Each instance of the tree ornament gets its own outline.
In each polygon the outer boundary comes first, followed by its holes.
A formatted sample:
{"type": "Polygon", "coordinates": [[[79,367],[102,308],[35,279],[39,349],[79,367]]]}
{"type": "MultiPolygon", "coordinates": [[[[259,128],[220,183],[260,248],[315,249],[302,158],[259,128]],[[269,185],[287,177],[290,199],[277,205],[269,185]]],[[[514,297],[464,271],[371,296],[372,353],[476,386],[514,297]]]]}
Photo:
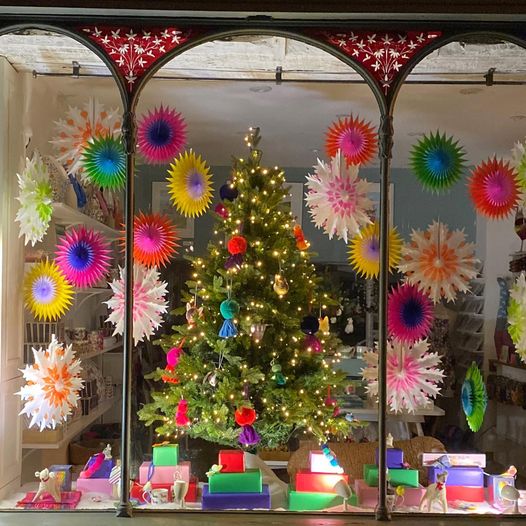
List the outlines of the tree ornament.
{"type": "Polygon", "coordinates": [[[276,293],[277,294],[281,297],[287,294],[289,290],[289,286],[287,281],[285,277],[278,273],[279,274],[275,274],[273,288],[276,293]]]}
{"type": "Polygon", "coordinates": [[[167,365],[168,365],[174,368],[178,365],[180,358],[184,352],[182,348],[182,343],[181,346],[177,346],[170,349],[167,353],[166,357],[167,365]]]}
{"type": "Polygon", "coordinates": [[[509,216],[518,203],[521,191],[517,174],[510,166],[508,162],[504,163],[502,159],[499,160],[495,157],[478,165],[473,171],[468,183],[470,195],[476,210],[480,214],[491,219],[502,219],[509,216]]]}
{"type": "Polygon", "coordinates": [[[312,315],[308,315],[303,318],[301,322],[300,327],[303,333],[310,335],[315,334],[319,329],[319,322],[317,317],[312,315]]]}
{"type": "Polygon", "coordinates": [[[430,297],[435,304],[445,297],[449,301],[454,301],[458,292],[467,292],[469,288],[469,283],[477,274],[476,265],[477,261],[474,254],[474,244],[466,242],[465,234],[462,230],[449,231],[447,225],[434,221],[425,232],[418,230],[413,230],[411,236],[411,242],[402,247],[402,260],[398,267],[406,276],[406,282],[415,285],[430,297]]]}
{"type": "Polygon", "coordinates": [[[522,271],[511,288],[507,314],[508,314],[508,332],[515,346],[515,350],[523,362],[526,362],[526,274],[522,271]]]}
{"type": "Polygon", "coordinates": [[[211,174],[206,162],[192,151],[188,152],[179,155],[170,166],[168,173],[168,188],[173,204],[180,213],[186,217],[197,217],[203,214],[210,205],[212,198],[211,174]]]}
{"type": "Polygon", "coordinates": [[[421,183],[424,188],[433,192],[439,193],[450,188],[460,179],[465,168],[465,151],[463,147],[458,145],[458,141],[454,141],[454,137],[448,137],[437,130],[436,134],[431,133],[422,137],[413,147],[410,154],[410,164],[414,173],[421,183]]]}
{"type": "Polygon", "coordinates": [[[32,246],[42,241],[47,232],[51,220],[53,209],[52,205],[53,197],[53,192],[50,180],[48,167],[44,162],[38,152],[35,151],[31,159],[27,158],[24,169],[21,174],[17,174],[19,190],[17,199],[21,205],[17,212],[15,220],[20,223],[20,232],[19,237],[24,236],[24,242],[26,246],[30,241],[32,246]]]}
{"type": "Polygon", "coordinates": [[[334,157],[340,149],[348,164],[353,165],[364,165],[370,162],[377,152],[377,134],[375,128],[367,121],[351,116],[332,123],[327,132],[326,149],[328,157],[334,157]]]}
{"type": "Polygon", "coordinates": [[[202,306],[198,308],[196,302],[196,298],[192,298],[186,305],[186,312],[185,316],[189,327],[194,327],[197,319],[202,319],[204,310],[202,306]]]}
{"type": "Polygon", "coordinates": [[[364,179],[358,178],[358,166],[345,166],[340,152],[327,164],[318,159],[318,164],[315,168],[315,174],[307,176],[307,187],[306,202],[313,220],[316,227],[324,230],[328,235],[330,240],[335,235],[346,242],[350,236],[357,234],[362,227],[371,223],[368,211],[374,207],[369,195],[372,190],[372,185],[364,179]]]}
{"type": "Polygon", "coordinates": [[[220,217],[223,219],[227,219],[229,217],[229,213],[228,210],[223,203],[218,203],[214,209],[215,213],[220,217]]]}
{"type": "Polygon", "coordinates": [[[310,243],[306,240],[302,229],[300,225],[296,224],[293,229],[294,236],[296,240],[296,247],[301,251],[309,250],[307,249],[310,247],[310,243]]]}
{"type": "Polygon", "coordinates": [[[244,425],[238,439],[239,443],[243,446],[247,447],[257,445],[261,441],[261,437],[257,432],[252,425],[244,425]]]}
{"type": "Polygon", "coordinates": [[[203,383],[207,382],[210,386],[215,388],[217,385],[218,380],[217,375],[217,371],[215,370],[213,371],[209,371],[205,376],[203,383]]]}
{"type": "Polygon", "coordinates": [[[307,334],[304,339],[303,343],[303,347],[305,351],[314,353],[318,354],[324,351],[321,343],[319,339],[315,335],[311,334],[307,334]]]}
{"type": "Polygon", "coordinates": [[[72,227],[60,238],[57,245],[56,262],[68,281],[73,285],[81,288],[92,287],[109,272],[111,248],[110,244],[101,233],[82,227],[72,227]]]}
{"type": "Polygon", "coordinates": [[[191,422],[188,416],[188,403],[185,399],[181,399],[178,404],[176,411],[175,420],[176,425],[180,427],[184,427],[189,426],[191,422]]]}
{"type": "Polygon", "coordinates": [[[227,244],[227,248],[228,252],[232,255],[242,255],[246,253],[247,247],[247,241],[244,237],[239,235],[234,235],[236,236],[231,237],[227,244]]]}
{"type": "Polygon", "coordinates": [[[240,426],[251,425],[256,421],[257,415],[254,409],[246,406],[242,406],[235,411],[235,422],[240,426]]]}
{"type": "Polygon", "coordinates": [[[52,335],[51,342],[47,348],[37,350],[33,347],[34,364],[26,364],[22,374],[26,383],[17,393],[25,403],[24,407],[20,413],[31,417],[29,428],[37,426],[41,432],[46,428],[54,428],[59,424],[65,421],[67,417],[77,405],[80,398],[79,393],[83,385],[83,381],[80,377],[81,369],[81,362],[77,359],[71,345],[65,346],[57,341],[56,335],[52,335]]]}
{"type": "Polygon", "coordinates": [[[428,296],[421,291],[414,285],[407,284],[399,285],[389,293],[388,300],[388,329],[391,337],[397,339],[406,344],[410,344],[427,336],[431,328],[433,320],[433,305],[428,296]]]}
{"type": "Polygon", "coordinates": [[[179,379],[175,376],[174,377],[175,371],[175,367],[170,365],[167,365],[164,370],[164,374],[161,376],[161,380],[166,383],[177,384],[179,383],[179,379]]]}
{"type": "Polygon", "coordinates": [[[461,401],[462,409],[465,415],[469,427],[473,432],[477,432],[481,427],[483,422],[488,400],[486,389],[481,372],[474,361],[468,369],[461,390],[461,401]]]}
{"type": "Polygon", "coordinates": [[[330,327],[328,315],[324,317],[320,317],[318,321],[319,321],[319,330],[324,334],[329,334],[330,330],[330,327]]]}
{"type": "Polygon", "coordinates": [[[241,266],[243,262],[243,255],[241,254],[236,254],[234,255],[230,255],[225,262],[224,267],[227,271],[228,270],[241,267],[241,266]]]}
{"type": "Polygon", "coordinates": [[[344,473],[344,469],[341,467],[335,454],[330,448],[328,443],[324,443],[321,448],[322,452],[325,457],[329,462],[331,466],[337,469],[338,473],[344,473]]]}
{"type": "Polygon", "coordinates": [[[148,114],[142,116],[138,124],[138,146],[139,152],[149,164],[160,164],[167,163],[184,149],[187,140],[186,131],[186,124],[181,114],[177,112],[173,108],[165,107],[161,104],[152,111],[148,111],[148,114]]]}
{"type": "Polygon", "coordinates": [[[240,310],[239,304],[233,299],[229,298],[229,299],[223,301],[220,305],[220,310],[221,314],[224,319],[222,326],[219,332],[219,336],[222,338],[228,338],[237,336],[238,332],[233,320],[236,317],[240,310]]]}
{"type": "Polygon", "coordinates": [[[275,381],[275,382],[278,387],[282,387],[286,385],[286,378],[283,374],[282,372],[282,368],[280,364],[274,362],[274,359],[271,363],[271,370],[273,374],[271,378],[271,379],[275,381]]]}
{"type": "MultiPolygon", "coordinates": [[[[162,324],[162,315],[166,313],[168,308],[168,303],[166,299],[167,291],[167,283],[160,280],[160,275],[156,268],[147,268],[137,263],[133,268],[133,337],[136,344],[144,339],[149,340],[156,330],[162,324]]],[[[123,334],[124,325],[125,303],[124,297],[125,293],[125,269],[120,267],[120,279],[113,281],[110,285],[114,294],[106,303],[111,311],[112,311],[106,321],[115,324],[113,335],[123,334]]]]}
{"type": "Polygon", "coordinates": [[[238,196],[238,190],[234,186],[232,183],[227,182],[227,183],[221,186],[219,191],[221,200],[225,201],[226,200],[233,202],[238,196]]]}
{"type": "Polygon", "coordinates": [[[25,307],[31,312],[34,317],[40,320],[51,321],[57,320],[64,315],[72,303],[73,293],[73,289],[58,266],[52,261],[46,260],[34,264],[25,274],[23,287],[25,307]]]}
{"type": "Polygon", "coordinates": [[[90,182],[94,185],[101,188],[113,191],[121,190],[124,187],[126,178],[126,155],[120,138],[116,138],[110,135],[95,137],[88,143],[83,151],[82,161],[83,172],[86,178],[90,182]]]}
{"type": "Polygon", "coordinates": [[[257,342],[261,341],[267,328],[268,324],[260,323],[255,323],[251,325],[250,330],[251,335],[253,339],[257,342]]]}
{"type": "MultiPolygon", "coordinates": [[[[349,261],[354,270],[360,275],[368,279],[376,278],[379,276],[380,264],[380,255],[379,226],[376,222],[363,228],[351,241],[349,247],[349,261]]],[[[394,227],[389,230],[389,271],[391,272],[395,269],[401,258],[402,239],[394,227]]]]}
{"type": "MultiPolygon", "coordinates": [[[[412,413],[428,404],[430,399],[436,398],[440,391],[439,385],[443,380],[444,374],[439,367],[441,359],[438,353],[428,353],[429,345],[427,340],[420,340],[409,346],[397,340],[389,340],[387,344],[387,401],[391,410],[395,413],[406,412],[412,413]]],[[[364,353],[364,358],[366,365],[362,372],[363,379],[367,382],[367,390],[370,395],[378,396],[378,346],[376,345],[377,351],[364,353]]]]}

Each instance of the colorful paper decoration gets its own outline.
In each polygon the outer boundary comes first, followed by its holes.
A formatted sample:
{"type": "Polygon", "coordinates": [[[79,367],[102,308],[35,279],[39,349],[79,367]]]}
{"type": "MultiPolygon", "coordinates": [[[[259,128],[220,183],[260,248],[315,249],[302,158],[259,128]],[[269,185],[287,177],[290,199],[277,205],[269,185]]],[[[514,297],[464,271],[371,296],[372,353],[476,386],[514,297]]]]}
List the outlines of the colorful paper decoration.
{"type": "Polygon", "coordinates": [[[510,291],[510,296],[507,313],[508,317],[507,321],[509,325],[508,332],[515,346],[515,350],[523,362],[526,362],[526,275],[522,271],[515,281],[510,291]]]}
{"type": "Polygon", "coordinates": [[[390,335],[404,343],[410,344],[427,336],[431,329],[433,318],[433,305],[430,299],[414,285],[408,284],[399,285],[391,291],[388,297],[388,328],[390,335]]]}
{"type": "MultiPolygon", "coordinates": [[[[445,375],[439,367],[441,359],[437,353],[428,353],[429,345],[426,339],[416,342],[412,345],[408,345],[396,340],[389,340],[387,344],[387,401],[390,408],[394,413],[405,412],[413,413],[418,409],[424,407],[432,398],[436,398],[440,391],[439,385],[445,375]]],[[[378,352],[367,352],[363,355],[367,366],[362,372],[363,378],[367,383],[367,390],[370,395],[377,396],[378,392],[378,352]]]]}
{"type": "Polygon", "coordinates": [[[475,362],[474,361],[468,369],[461,390],[461,401],[462,409],[465,415],[469,427],[473,432],[477,432],[481,428],[483,421],[488,401],[486,389],[482,375],[475,362]]]}
{"type": "Polygon", "coordinates": [[[94,185],[101,188],[116,191],[120,190],[124,187],[126,178],[126,157],[121,140],[122,139],[108,135],[93,138],[87,145],[83,151],[82,164],[85,177],[94,185]]]}
{"type": "Polygon", "coordinates": [[[469,281],[477,276],[476,261],[474,253],[474,243],[466,243],[466,237],[463,231],[459,230],[450,231],[445,224],[434,221],[426,231],[412,230],[411,241],[402,247],[402,260],[399,265],[399,270],[406,274],[406,282],[413,284],[428,295],[435,304],[445,297],[449,301],[454,301],[458,292],[467,292],[469,288],[469,281]]]}
{"type": "Polygon", "coordinates": [[[184,148],[187,140],[186,133],[186,124],[181,114],[176,112],[173,108],[161,106],[142,116],[138,124],[138,148],[140,153],[148,163],[155,164],[160,164],[167,163],[181,152],[184,148]]]}
{"type": "Polygon", "coordinates": [[[498,159],[495,157],[487,160],[478,165],[472,172],[468,185],[471,198],[478,213],[491,219],[502,219],[509,216],[518,203],[520,191],[521,191],[517,174],[510,166],[508,162],[504,163],[502,159],[498,159]]]}
{"type": "Polygon", "coordinates": [[[176,411],[175,420],[176,425],[180,427],[184,427],[189,426],[191,422],[188,416],[188,402],[183,399],[179,401],[176,411]]]}
{"type": "Polygon", "coordinates": [[[50,141],[58,152],[57,160],[66,165],[68,173],[76,174],[82,171],[82,155],[89,142],[97,137],[110,136],[117,136],[120,132],[121,125],[118,109],[105,110],[104,105],[94,98],[90,98],[84,105],[82,109],[70,106],[66,114],[66,119],[55,122],[57,135],[50,141]]]}
{"type": "MultiPolygon", "coordinates": [[[[151,337],[162,322],[162,315],[167,312],[168,304],[165,298],[167,294],[167,283],[160,281],[160,273],[154,268],[147,268],[137,263],[133,269],[133,336],[135,343],[151,337]]],[[[111,311],[107,321],[115,325],[114,335],[123,334],[125,306],[124,296],[125,292],[125,270],[120,267],[120,278],[109,284],[115,294],[106,303],[111,311]]]]}
{"type": "Polygon", "coordinates": [[[425,189],[438,193],[449,189],[460,179],[465,168],[465,150],[451,137],[446,137],[445,133],[441,135],[439,131],[434,134],[424,135],[413,147],[410,154],[410,164],[414,173],[425,189]]]}
{"type": "Polygon", "coordinates": [[[518,206],[523,209],[526,207],[526,141],[522,142],[518,141],[514,146],[512,150],[512,158],[511,165],[515,170],[517,174],[517,178],[520,188],[519,201],[518,206]]]}
{"type": "MultiPolygon", "coordinates": [[[[353,237],[349,245],[349,261],[354,270],[360,275],[369,279],[378,277],[380,269],[380,255],[379,226],[376,222],[363,228],[357,235],[353,237]]],[[[391,273],[395,269],[401,258],[402,239],[395,228],[391,228],[389,232],[389,269],[391,273]]]]}
{"type": "Polygon", "coordinates": [[[371,220],[368,213],[374,205],[368,195],[372,190],[372,184],[358,177],[358,167],[353,165],[345,166],[341,151],[327,164],[319,159],[313,175],[309,174],[307,178],[307,183],[306,203],[316,227],[323,229],[330,239],[335,235],[346,242],[350,236],[357,234],[363,226],[370,224],[371,220]]]}
{"type": "Polygon", "coordinates": [[[26,273],[23,287],[25,307],[39,320],[52,321],[59,319],[68,309],[72,302],[73,293],[73,289],[58,266],[52,261],[46,260],[34,264],[26,273]]]}
{"type": "Polygon", "coordinates": [[[81,288],[93,286],[107,274],[110,264],[110,244],[101,233],[82,227],[73,227],[65,232],[58,242],[56,256],[56,262],[68,281],[75,286],[81,288]]]}
{"type": "Polygon", "coordinates": [[[238,438],[239,443],[244,446],[249,446],[256,445],[261,439],[259,435],[254,428],[252,424],[256,421],[257,415],[254,409],[245,406],[237,409],[235,413],[235,420],[238,425],[242,426],[242,430],[238,438]]]}
{"type": "Polygon", "coordinates": [[[32,246],[41,241],[42,241],[47,232],[53,211],[52,205],[53,197],[53,190],[50,182],[49,171],[47,166],[42,159],[39,153],[35,151],[31,159],[27,158],[24,169],[21,174],[17,174],[19,190],[19,194],[17,199],[20,203],[20,207],[16,215],[15,219],[20,225],[20,232],[19,237],[24,236],[24,241],[26,246],[30,241],[32,246]]]}
{"type": "Polygon", "coordinates": [[[206,162],[192,151],[188,152],[179,155],[170,166],[168,173],[168,187],[172,202],[179,212],[186,217],[196,217],[202,215],[210,205],[212,198],[211,174],[206,162]]]}
{"type": "Polygon", "coordinates": [[[339,149],[349,165],[364,165],[370,162],[377,152],[377,134],[375,129],[371,123],[352,115],[332,123],[327,132],[326,145],[326,151],[329,158],[336,156],[339,149]]]}
{"type": "Polygon", "coordinates": [[[247,241],[245,237],[238,235],[236,235],[231,237],[227,243],[227,248],[228,252],[232,255],[242,255],[246,253],[247,247],[247,241]]]}
{"type": "Polygon", "coordinates": [[[33,349],[34,363],[26,365],[22,373],[26,384],[17,393],[25,403],[21,413],[31,417],[29,427],[37,426],[41,431],[47,428],[54,428],[65,420],[79,402],[79,392],[83,385],[83,381],[80,377],[81,369],[80,360],[76,359],[71,345],[64,347],[53,334],[51,342],[46,349],[33,349]]]}

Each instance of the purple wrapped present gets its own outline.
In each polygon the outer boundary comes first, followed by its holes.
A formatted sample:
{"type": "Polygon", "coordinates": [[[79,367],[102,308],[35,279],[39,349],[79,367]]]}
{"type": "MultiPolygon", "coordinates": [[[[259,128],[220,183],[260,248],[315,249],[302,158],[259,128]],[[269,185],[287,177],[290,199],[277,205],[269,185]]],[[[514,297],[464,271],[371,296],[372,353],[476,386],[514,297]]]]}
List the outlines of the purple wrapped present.
{"type": "Polygon", "coordinates": [[[208,484],[203,485],[202,506],[202,510],[217,510],[240,509],[270,509],[270,495],[268,485],[263,485],[263,491],[260,493],[209,493],[208,484]]]}
{"type": "Polygon", "coordinates": [[[99,453],[90,457],[82,472],[85,475],[81,477],[84,478],[105,479],[109,478],[111,471],[115,464],[115,462],[112,458],[108,459],[104,458],[103,453],[99,453]]]}
{"type": "MultiPolygon", "coordinates": [[[[403,468],[404,460],[403,450],[396,448],[386,448],[387,462],[387,467],[393,469],[398,469],[403,468]]],[[[378,447],[375,452],[375,460],[377,467],[379,463],[379,452],[378,447]]]]}
{"type": "Polygon", "coordinates": [[[436,466],[428,466],[428,479],[429,483],[435,483],[437,474],[442,473],[444,470],[448,472],[447,486],[459,486],[484,487],[484,473],[481,467],[451,467],[447,468],[436,466]]]}

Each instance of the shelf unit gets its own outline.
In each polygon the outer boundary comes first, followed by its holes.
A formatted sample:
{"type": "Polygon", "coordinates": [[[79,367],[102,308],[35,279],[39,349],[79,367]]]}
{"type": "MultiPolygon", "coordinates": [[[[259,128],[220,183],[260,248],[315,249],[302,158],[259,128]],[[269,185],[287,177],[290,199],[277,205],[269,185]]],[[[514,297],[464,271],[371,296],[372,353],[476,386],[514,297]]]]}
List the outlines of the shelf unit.
{"type": "Polygon", "coordinates": [[[53,205],[53,215],[52,217],[55,224],[67,227],[78,225],[83,225],[94,229],[106,235],[110,239],[115,240],[121,237],[121,232],[83,213],[79,210],[71,207],[63,203],[55,202],[53,205]]]}
{"type": "Polygon", "coordinates": [[[114,351],[118,349],[122,349],[123,345],[123,341],[121,341],[106,347],[101,348],[103,349],[98,349],[82,355],[78,356],[81,360],[85,360],[93,358],[109,352],[114,351]]]}

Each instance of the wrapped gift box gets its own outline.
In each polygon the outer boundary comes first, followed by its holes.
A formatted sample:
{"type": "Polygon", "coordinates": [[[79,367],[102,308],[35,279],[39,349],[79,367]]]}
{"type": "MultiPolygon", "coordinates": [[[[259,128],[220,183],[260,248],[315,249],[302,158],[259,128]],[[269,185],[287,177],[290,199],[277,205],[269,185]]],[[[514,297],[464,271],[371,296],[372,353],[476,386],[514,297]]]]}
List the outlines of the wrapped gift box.
{"type": "Polygon", "coordinates": [[[72,465],[52,465],[49,469],[49,473],[55,473],[57,478],[61,484],[61,491],[66,492],[70,492],[72,483],[72,465]]]}
{"type": "Polygon", "coordinates": [[[452,467],[448,468],[433,466],[428,466],[428,479],[429,483],[434,483],[438,474],[447,471],[448,475],[446,482],[447,486],[463,486],[480,487],[484,486],[484,474],[481,468],[477,467],[452,467]]]}
{"type": "MultiPolygon", "coordinates": [[[[392,486],[399,486],[399,485],[411,487],[419,487],[419,474],[418,470],[410,469],[388,469],[388,480],[392,486]]],[[[378,466],[370,464],[364,464],[364,479],[369,486],[378,486],[378,466]]]]}
{"type": "Polygon", "coordinates": [[[244,452],[239,450],[219,450],[219,465],[222,465],[221,473],[238,472],[245,472],[244,456],[244,452]]]}
{"type": "Polygon", "coordinates": [[[316,473],[333,473],[340,474],[342,471],[339,466],[332,466],[330,462],[323,453],[322,451],[310,451],[309,455],[309,459],[310,471],[316,473]]]}
{"type": "Polygon", "coordinates": [[[502,499],[501,494],[501,490],[504,485],[508,485],[515,486],[515,477],[507,475],[488,475],[487,478],[488,498],[488,502],[492,505],[498,508],[502,509],[510,506],[510,501],[502,499]]]}
{"type": "Polygon", "coordinates": [[[104,494],[113,497],[113,486],[107,478],[84,478],[78,477],[76,484],[76,490],[83,492],[104,494]]]}
{"type": "Polygon", "coordinates": [[[93,474],[89,477],[87,474],[87,470],[91,468],[97,461],[97,456],[99,455],[94,455],[89,459],[79,477],[79,478],[95,478],[105,479],[109,478],[111,471],[115,464],[115,461],[112,459],[104,459],[102,463],[99,468],[95,470],[93,474]]]}
{"type": "MultiPolygon", "coordinates": [[[[387,468],[403,468],[404,459],[403,450],[396,448],[389,448],[386,450],[387,462],[387,468]]],[[[379,463],[379,452],[378,447],[375,451],[375,460],[377,466],[379,463]]]]}
{"type": "MultiPolygon", "coordinates": [[[[357,479],[354,484],[356,495],[357,495],[358,505],[362,507],[375,508],[378,502],[378,487],[371,487],[362,479],[357,479]]],[[[407,506],[419,506],[421,499],[425,492],[425,488],[421,487],[405,487],[403,500],[400,498],[397,499],[398,505],[407,506]]]]}
{"type": "MultiPolygon", "coordinates": [[[[262,486],[262,491],[258,493],[245,493],[241,492],[233,493],[214,493],[210,492],[209,485],[206,483],[203,487],[202,506],[202,510],[216,510],[239,509],[270,509],[270,496],[269,489],[267,485],[262,486]]],[[[218,475],[214,475],[211,479],[215,478],[218,475]]]]}
{"type": "Polygon", "coordinates": [[[446,486],[446,495],[448,502],[460,501],[473,502],[485,502],[485,487],[451,486],[448,484],[446,486]]]}
{"type": "Polygon", "coordinates": [[[179,448],[178,444],[160,444],[153,447],[153,462],[154,466],[175,466],[178,464],[179,456],[179,448]]]}
{"type": "Polygon", "coordinates": [[[242,473],[217,473],[209,477],[208,489],[211,494],[220,493],[236,494],[239,493],[261,493],[262,489],[262,475],[260,469],[249,469],[242,473]]]}
{"type": "Polygon", "coordinates": [[[442,457],[447,457],[447,459],[452,466],[475,466],[485,468],[486,466],[486,454],[460,453],[446,453],[436,452],[434,453],[423,453],[423,457],[422,461],[424,466],[431,465],[442,457]]]}
{"type": "MultiPolygon", "coordinates": [[[[290,511],[320,511],[329,508],[342,505],[343,503],[343,498],[333,493],[301,492],[291,490],[289,493],[289,497],[288,502],[290,511]]],[[[355,493],[349,500],[347,504],[356,505],[357,501],[355,493]]]]}
{"type": "Polygon", "coordinates": [[[323,473],[315,473],[305,470],[299,470],[296,475],[295,484],[295,488],[297,492],[330,493],[334,493],[334,487],[341,479],[348,483],[349,477],[345,474],[323,473]]]}
{"type": "Polygon", "coordinates": [[[185,461],[175,466],[157,466],[152,464],[152,462],[143,462],[139,469],[139,483],[144,484],[150,480],[154,484],[173,484],[174,480],[183,480],[189,482],[191,474],[191,464],[189,461],[185,461]]]}

